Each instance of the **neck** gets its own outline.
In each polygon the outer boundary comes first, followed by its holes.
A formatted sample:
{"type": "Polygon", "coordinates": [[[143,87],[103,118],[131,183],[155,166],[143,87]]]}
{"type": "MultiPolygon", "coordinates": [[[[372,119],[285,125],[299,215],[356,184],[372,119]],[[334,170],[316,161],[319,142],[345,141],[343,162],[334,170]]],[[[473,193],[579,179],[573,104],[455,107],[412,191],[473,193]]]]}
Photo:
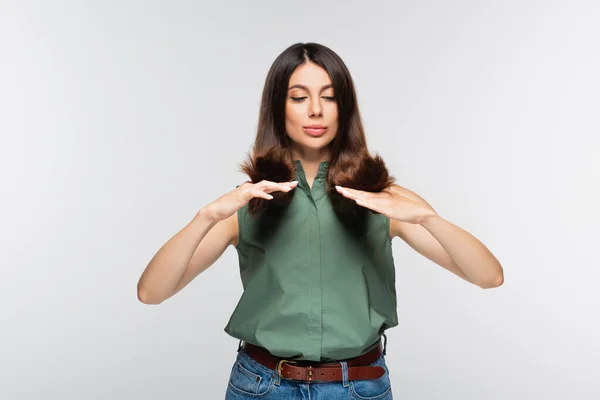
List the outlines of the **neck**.
{"type": "Polygon", "coordinates": [[[313,169],[317,170],[321,162],[325,161],[329,161],[330,157],[330,151],[329,146],[321,149],[317,149],[295,148],[292,151],[293,159],[301,162],[305,170],[308,169],[310,170],[313,169]]]}
{"type": "Polygon", "coordinates": [[[330,153],[328,148],[324,148],[316,151],[309,150],[299,151],[294,150],[292,153],[294,160],[299,160],[302,165],[306,179],[310,184],[313,180],[319,171],[319,167],[323,161],[329,161],[329,157],[330,153]]]}

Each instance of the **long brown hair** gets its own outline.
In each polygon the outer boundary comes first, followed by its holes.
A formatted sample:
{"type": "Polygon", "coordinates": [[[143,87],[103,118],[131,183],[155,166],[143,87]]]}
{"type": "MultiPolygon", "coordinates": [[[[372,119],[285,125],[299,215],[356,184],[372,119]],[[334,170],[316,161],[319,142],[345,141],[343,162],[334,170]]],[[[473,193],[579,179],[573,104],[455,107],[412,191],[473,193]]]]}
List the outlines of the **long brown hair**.
{"type": "MultiPolygon", "coordinates": [[[[358,106],[356,93],[351,75],[341,58],[334,51],[323,45],[311,42],[294,44],[283,51],[274,61],[268,72],[262,94],[257,132],[252,150],[248,155],[247,160],[240,164],[240,170],[248,175],[254,184],[262,180],[281,182],[294,180],[295,168],[290,145],[291,140],[287,135],[285,129],[285,109],[289,80],[295,69],[302,64],[310,61],[322,67],[328,74],[332,82],[338,108],[338,130],[331,144],[330,158],[328,162],[326,185],[327,191],[336,212],[357,214],[362,207],[338,193],[334,185],[372,192],[378,192],[392,185],[396,179],[389,173],[382,158],[378,155],[372,156],[369,152],[358,106]]],[[[257,215],[271,207],[285,206],[290,202],[297,189],[286,192],[272,192],[273,199],[252,198],[247,206],[250,214],[257,215]]]]}

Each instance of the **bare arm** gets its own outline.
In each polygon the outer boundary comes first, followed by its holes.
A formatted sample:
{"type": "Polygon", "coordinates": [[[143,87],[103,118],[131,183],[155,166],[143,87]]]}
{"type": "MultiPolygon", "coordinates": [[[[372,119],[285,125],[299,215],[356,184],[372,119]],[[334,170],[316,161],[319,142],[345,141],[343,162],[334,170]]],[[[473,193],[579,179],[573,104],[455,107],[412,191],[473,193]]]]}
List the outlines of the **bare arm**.
{"type": "MultiPolygon", "coordinates": [[[[390,228],[392,237],[397,236],[401,238],[415,250],[425,257],[467,281],[483,288],[493,288],[503,284],[503,269],[497,260],[482,243],[472,235],[460,228],[444,220],[440,217],[432,217],[419,224],[413,224],[392,220],[390,228]],[[473,278],[469,278],[464,271],[468,271],[473,278]],[[439,238],[443,240],[443,245],[439,238]]],[[[426,202],[414,192],[394,184],[390,189],[405,197],[426,202]]]]}
{"type": "Polygon", "coordinates": [[[230,192],[223,195],[200,210],[190,222],[159,249],[144,270],[138,282],[137,288],[138,298],[141,302],[148,304],[158,304],[177,293],[199,274],[213,264],[223,253],[227,246],[236,242],[238,236],[237,211],[251,199],[257,197],[271,199],[270,192],[279,191],[289,191],[296,187],[297,181],[277,183],[265,180],[257,183],[246,182],[230,192]]]}
{"type": "Polygon", "coordinates": [[[196,277],[215,263],[222,255],[229,245],[236,246],[238,238],[238,231],[237,212],[231,216],[224,220],[217,223],[207,234],[198,246],[181,278],[176,287],[171,295],[172,296],[180,291],[196,277]]]}
{"type": "Polygon", "coordinates": [[[142,302],[148,304],[159,304],[179,291],[196,276],[215,262],[222,254],[232,240],[231,219],[237,216],[236,212],[227,219],[217,222],[207,216],[202,208],[188,224],[161,247],[151,260],[140,277],[137,287],[138,299],[142,302]]]}
{"type": "Polygon", "coordinates": [[[472,283],[469,278],[465,275],[439,242],[420,224],[412,224],[391,219],[390,223],[391,237],[399,237],[407,243],[410,247],[429,260],[451,272],[468,282],[472,283]]]}

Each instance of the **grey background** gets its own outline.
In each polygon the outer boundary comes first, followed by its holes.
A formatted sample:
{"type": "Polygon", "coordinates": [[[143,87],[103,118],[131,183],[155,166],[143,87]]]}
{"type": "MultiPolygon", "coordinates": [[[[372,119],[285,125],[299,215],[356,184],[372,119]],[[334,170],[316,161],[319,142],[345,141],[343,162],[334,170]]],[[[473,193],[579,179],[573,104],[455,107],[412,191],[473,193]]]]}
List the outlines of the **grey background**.
{"type": "Polygon", "coordinates": [[[382,155],[400,184],[422,195],[445,218],[474,234],[490,248],[505,268],[505,284],[500,288],[482,291],[423,258],[397,238],[393,243],[397,272],[399,326],[388,331],[388,360],[395,397],[404,399],[600,399],[599,288],[598,234],[600,194],[600,77],[600,4],[595,1],[417,1],[188,2],[176,1],[0,2],[0,171],[1,175],[0,390],[1,399],[222,399],[238,342],[222,331],[241,294],[236,252],[231,246],[217,262],[179,294],[158,306],[143,305],[136,298],[136,282],[150,258],[167,239],[190,221],[196,211],[247,178],[236,170],[254,138],[263,79],[277,54],[296,41],[315,41],[331,47],[345,60],[355,80],[371,151],[382,155]]]}

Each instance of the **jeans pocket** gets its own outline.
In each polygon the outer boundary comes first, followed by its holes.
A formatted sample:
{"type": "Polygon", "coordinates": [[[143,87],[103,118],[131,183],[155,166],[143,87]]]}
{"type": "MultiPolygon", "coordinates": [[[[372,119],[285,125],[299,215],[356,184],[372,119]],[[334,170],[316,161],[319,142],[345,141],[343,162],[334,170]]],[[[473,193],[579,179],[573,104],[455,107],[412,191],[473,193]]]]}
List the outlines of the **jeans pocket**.
{"type": "Polygon", "coordinates": [[[241,395],[255,398],[265,396],[271,392],[274,387],[275,381],[275,372],[270,370],[251,359],[246,355],[241,350],[233,366],[230,374],[228,386],[234,392],[241,395]]]}
{"type": "Polygon", "coordinates": [[[389,372],[385,360],[385,356],[382,356],[377,360],[369,365],[374,366],[380,366],[384,368],[384,374],[380,377],[375,379],[357,380],[350,381],[350,390],[353,398],[360,400],[392,400],[391,388],[391,384],[389,376],[389,372]]]}

